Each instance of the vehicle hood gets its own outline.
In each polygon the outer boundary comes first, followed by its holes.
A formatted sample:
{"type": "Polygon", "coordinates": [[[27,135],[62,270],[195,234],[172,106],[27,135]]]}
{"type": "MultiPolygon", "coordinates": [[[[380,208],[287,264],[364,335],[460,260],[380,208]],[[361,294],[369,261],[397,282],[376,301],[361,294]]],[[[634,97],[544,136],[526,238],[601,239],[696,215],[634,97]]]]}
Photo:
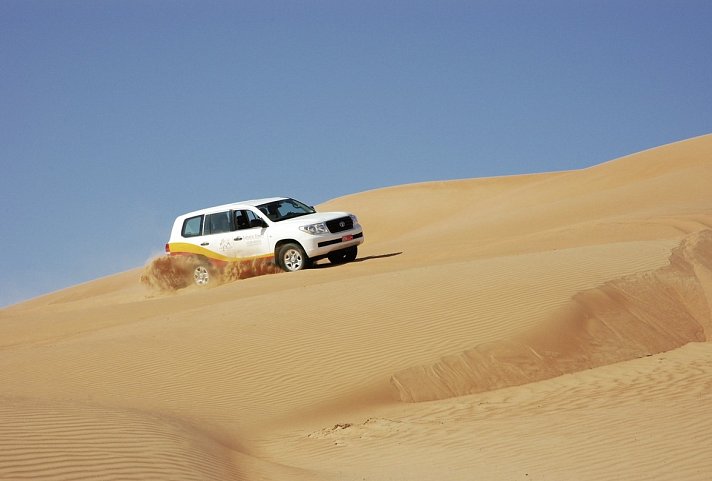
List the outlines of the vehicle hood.
{"type": "Polygon", "coordinates": [[[346,212],[319,212],[310,214],[274,223],[277,225],[306,225],[328,221],[352,215],[346,212]]]}

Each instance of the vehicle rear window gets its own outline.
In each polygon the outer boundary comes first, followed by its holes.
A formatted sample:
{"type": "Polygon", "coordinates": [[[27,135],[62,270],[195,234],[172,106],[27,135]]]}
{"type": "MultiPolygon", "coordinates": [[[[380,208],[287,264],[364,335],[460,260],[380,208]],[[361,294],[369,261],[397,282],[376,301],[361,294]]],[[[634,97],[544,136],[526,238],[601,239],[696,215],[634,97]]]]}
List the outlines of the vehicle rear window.
{"type": "Polygon", "coordinates": [[[201,215],[195,217],[189,218],[184,221],[182,229],[182,237],[193,237],[201,235],[202,228],[202,224],[203,216],[201,215]]]}

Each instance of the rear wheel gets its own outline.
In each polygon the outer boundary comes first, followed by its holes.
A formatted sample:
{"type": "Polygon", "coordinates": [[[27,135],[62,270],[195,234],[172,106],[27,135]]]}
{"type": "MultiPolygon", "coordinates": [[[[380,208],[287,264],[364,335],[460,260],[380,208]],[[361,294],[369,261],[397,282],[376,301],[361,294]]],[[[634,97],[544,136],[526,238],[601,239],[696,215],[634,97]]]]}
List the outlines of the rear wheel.
{"type": "Polygon", "coordinates": [[[332,252],[327,255],[327,257],[332,264],[341,264],[354,261],[356,259],[358,250],[356,246],[352,246],[347,248],[332,252]]]}
{"type": "Polygon", "coordinates": [[[288,243],[279,247],[277,254],[277,261],[280,267],[286,271],[293,272],[301,270],[309,266],[310,260],[301,246],[296,243],[288,243]]]}
{"type": "Polygon", "coordinates": [[[194,267],[193,274],[194,283],[199,286],[203,287],[209,285],[211,278],[211,272],[208,266],[204,264],[199,264],[194,267]]]}

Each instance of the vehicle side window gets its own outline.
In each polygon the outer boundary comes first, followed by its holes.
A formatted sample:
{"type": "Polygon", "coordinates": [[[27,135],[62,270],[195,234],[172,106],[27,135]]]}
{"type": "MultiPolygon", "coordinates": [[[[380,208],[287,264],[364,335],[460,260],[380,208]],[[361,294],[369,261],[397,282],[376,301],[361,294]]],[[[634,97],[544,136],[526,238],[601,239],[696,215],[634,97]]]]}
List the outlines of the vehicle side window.
{"type": "Polygon", "coordinates": [[[247,211],[243,210],[238,210],[240,211],[235,211],[235,225],[238,230],[249,229],[249,220],[247,215],[247,211]]]}
{"type": "Polygon", "coordinates": [[[206,221],[205,234],[212,234],[223,233],[228,232],[232,230],[230,220],[230,212],[228,211],[212,214],[208,214],[206,217],[206,221]]]}
{"type": "Polygon", "coordinates": [[[188,237],[193,237],[201,235],[203,216],[201,214],[200,216],[192,217],[185,220],[183,224],[182,231],[182,236],[187,238],[188,237]]]}
{"type": "Polygon", "coordinates": [[[247,217],[249,221],[249,224],[251,228],[259,227],[263,227],[264,226],[264,222],[257,214],[252,211],[244,211],[247,213],[247,217]]]}
{"type": "Polygon", "coordinates": [[[241,210],[239,211],[235,211],[235,225],[238,230],[260,227],[263,225],[262,220],[253,212],[249,210],[241,210]]]}

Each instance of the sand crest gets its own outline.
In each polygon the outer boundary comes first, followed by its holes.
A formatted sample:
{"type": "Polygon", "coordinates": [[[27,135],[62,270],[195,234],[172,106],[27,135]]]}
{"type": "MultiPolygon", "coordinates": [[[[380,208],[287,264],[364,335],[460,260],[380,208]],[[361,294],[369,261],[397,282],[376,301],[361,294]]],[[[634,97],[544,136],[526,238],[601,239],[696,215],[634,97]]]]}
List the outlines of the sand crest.
{"type": "Polygon", "coordinates": [[[707,280],[712,278],[712,229],[690,234],[672,252],[669,264],[653,271],[646,271],[611,280],[598,287],[579,292],[564,306],[552,314],[552,320],[541,324],[514,338],[480,345],[459,355],[444,358],[436,364],[411,368],[395,374],[391,379],[400,399],[408,402],[441,399],[525,384],[587,369],[668,351],[692,342],[709,341],[712,327],[710,308],[712,297],[707,297],[705,290],[707,280]]]}

